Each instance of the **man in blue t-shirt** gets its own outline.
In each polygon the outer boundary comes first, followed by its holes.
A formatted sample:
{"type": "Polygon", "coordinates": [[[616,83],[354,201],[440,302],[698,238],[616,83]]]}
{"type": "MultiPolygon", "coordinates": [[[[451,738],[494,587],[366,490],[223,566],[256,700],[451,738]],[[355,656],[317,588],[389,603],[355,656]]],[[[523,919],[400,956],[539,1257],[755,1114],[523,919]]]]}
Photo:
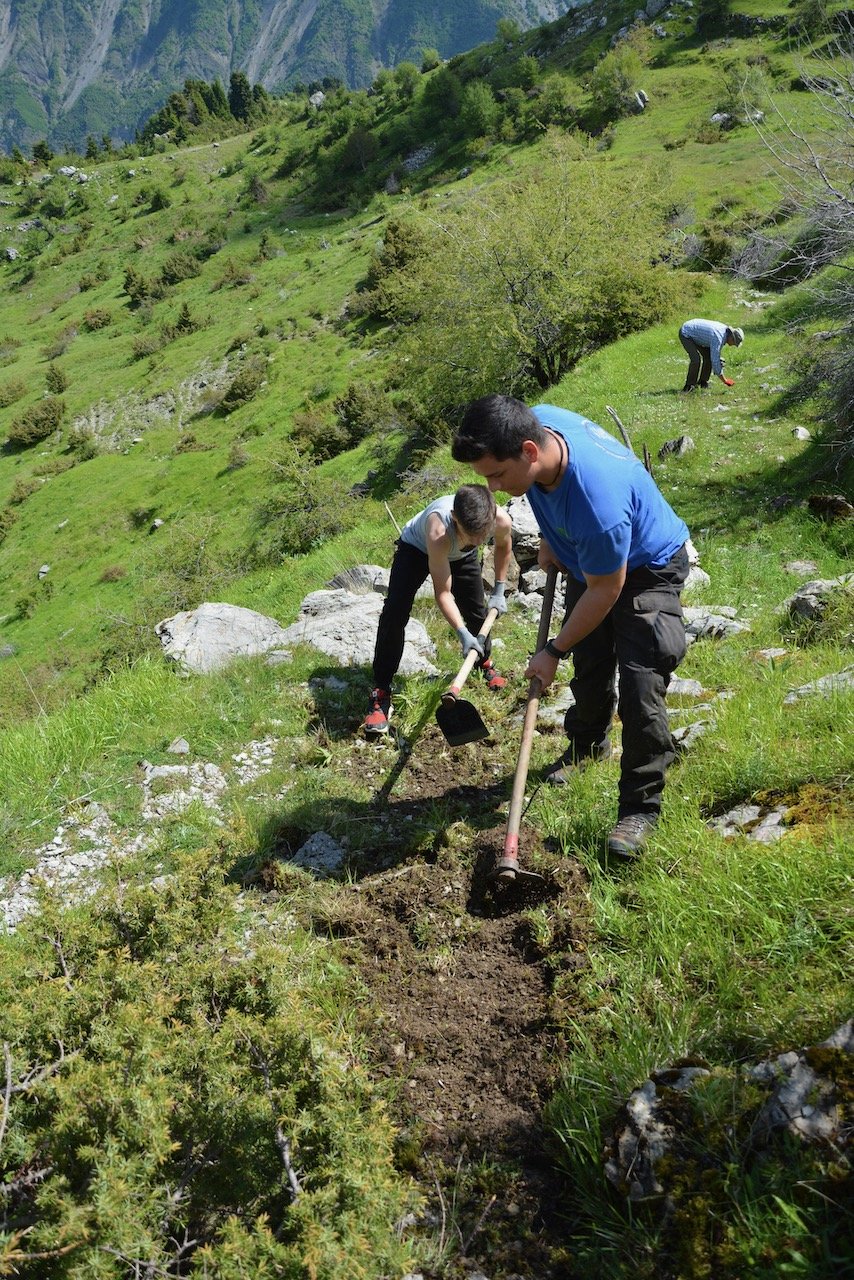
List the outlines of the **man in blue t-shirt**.
{"type": "Polygon", "coordinates": [[[630,857],[641,849],[659,814],[666,770],[675,755],[665,704],[667,682],[687,649],[679,594],[688,572],[687,525],[674,513],[637,457],[599,426],[577,414],[549,405],[528,406],[512,397],[489,395],[470,404],[451,448],[454,459],[470,463],[492,490],[527,496],[543,535],[538,560],[542,569],[554,565],[566,573],[566,611],[561,629],[530,661],[525,675],[539,679],[544,690],[553,681],[559,660],[572,655],[574,704],[564,716],[569,748],[546,775],[551,784],[565,784],[567,770],[610,755],[609,728],[616,708],[622,723],[622,753],[618,820],[608,839],[609,853],[630,857]],[[618,702],[615,676],[620,673],[618,702]]]}

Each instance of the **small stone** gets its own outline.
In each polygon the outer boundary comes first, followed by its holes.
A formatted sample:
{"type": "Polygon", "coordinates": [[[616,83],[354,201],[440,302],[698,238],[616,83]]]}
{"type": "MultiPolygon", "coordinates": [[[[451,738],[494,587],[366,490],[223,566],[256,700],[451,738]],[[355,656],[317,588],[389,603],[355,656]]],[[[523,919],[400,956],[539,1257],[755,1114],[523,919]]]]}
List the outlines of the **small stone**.
{"type": "Polygon", "coordinates": [[[165,750],[169,753],[176,754],[188,754],[190,751],[190,747],[187,741],[182,737],[176,737],[165,750]]]}

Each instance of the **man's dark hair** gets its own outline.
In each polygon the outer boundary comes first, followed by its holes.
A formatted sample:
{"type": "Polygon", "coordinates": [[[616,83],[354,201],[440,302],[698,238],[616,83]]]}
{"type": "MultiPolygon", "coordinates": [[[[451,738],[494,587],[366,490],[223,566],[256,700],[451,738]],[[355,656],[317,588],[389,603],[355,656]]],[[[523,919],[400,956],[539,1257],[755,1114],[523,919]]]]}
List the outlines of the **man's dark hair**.
{"type": "Polygon", "coordinates": [[[540,445],[546,443],[546,433],[530,408],[521,401],[509,396],[491,394],[472,402],[466,410],[461,425],[452,442],[452,458],[462,462],[475,462],[488,453],[500,461],[521,456],[522,441],[531,440],[540,445]]]}
{"type": "Polygon", "coordinates": [[[496,501],[489,489],[482,485],[471,484],[461,486],[455,493],[453,507],[453,511],[458,523],[466,532],[477,536],[489,532],[494,524],[496,513],[496,501]]]}

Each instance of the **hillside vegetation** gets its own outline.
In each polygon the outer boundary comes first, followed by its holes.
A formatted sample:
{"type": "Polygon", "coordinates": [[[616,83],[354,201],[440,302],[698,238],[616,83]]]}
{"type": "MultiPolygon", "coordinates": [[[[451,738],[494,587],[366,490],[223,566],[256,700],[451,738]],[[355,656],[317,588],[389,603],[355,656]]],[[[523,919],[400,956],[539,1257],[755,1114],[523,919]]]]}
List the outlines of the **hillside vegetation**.
{"type": "MultiPolygon", "coordinates": [[[[461,1277],[476,1267],[493,1280],[604,1277],[837,1277],[851,1274],[850,1147],[754,1149],[755,1090],[731,1070],[824,1039],[850,1014],[852,773],[850,661],[854,606],[843,588],[823,618],[800,628],[780,607],[804,577],[835,579],[849,571],[853,520],[829,518],[851,499],[850,135],[825,129],[828,102],[850,107],[851,72],[830,14],[756,3],[734,15],[723,5],[682,6],[612,43],[623,15],[588,8],[523,36],[514,31],[447,64],[380,72],[370,94],[331,90],[318,110],[300,93],[266,103],[264,124],[237,134],[172,102],[177,133],[107,158],[4,162],[0,346],[0,707],[0,866],[6,898],[59,849],[71,878],[32,888],[40,908],[3,936],[0,1274],[33,1277],[461,1277]],[[689,529],[711,583],[687,603],[728,607],[750,630],[692,644],[679,672],[704,692],[673,697],[674,726],[704,725],[671,771],[662,822],[642,859],[617,875],[601,855],[618,785],[615,762],[581,773],[558,795],[536,785],[564,738],[544,721],[534,747],[522,856],[545,877],[542,894],[502,905],[483,893],[483,872],[505,820],[535,622],[513,608],[496,629],[496,658],[512,679],[498,697],[471,690],[492,732],[488,741],[452,750],[431,723],[442,683],[411,676],[395,692],[397,735],[377,748],[356,737],[371,673],[335,667],[307,647],[279,667],[246,660],[216,675],[180,678],[161,656],[153,625],[204,600],[232,601],[291,623],[303,597],[355,563],[389,564],[397,522],[471,475],[449,459],[448,440],[462,404],[487,389],[567,406],[609,426],[610,405],[689,529]],[[605,1182],[602,1155],[625,1097],[654,1070],[684,1059],[709,1065],[711,1083],[683,1106],[688,1142],[660,1204],[631,1205],[605,1182]],[[727,366],[735,387],[685,397],[678,323],[689,315],[718,316],[747,334],[727,366]],[[180,735],[199,786],[189,806],[170,810],[149,779],[180,735]],[[745,804],[787,810],[784,838],[766,846],[713,824],[745,804]],[[344,874],[327,881],[293,864],[298,849],[321,831],[344,847],[344,874]],[[799,161],[798,132],[819,148],[819,177],[850,175],[829,213],[799,161]],[[92,897],[73,886],[83,830],[105,853],[92,897]],[[832,676],[825,694],[787,695],[832,676]],[[689,434],[691,452],[658,451],[689,434]]],[[[427,604],[418,607],[450,675],[458,647],[427,604]]],[[[845,1100],[851,1063],[825,1052],[845,1100]]]]}
{"type": "Polygon", "coordinates": [[[389,0],[380,6],[367,0],[267,0],[262,4],[209,0],[181,7],[156,0],[120,0],[107,6],[91,3],[56,6],[44,0],[18,0],[7,9],[0,31],[0,147],[27,146],[46,136],[53,145],[82,147],[87,136],[127,142],[169,93],[189,79],[217,80],[226,86],[235,72],[273,91],[332,78],[355,89],[368,85],[378,69],[412,59],[420,63],[426,50],[446,58],[492,37],[499,22],[528,27],[566,12],[566,0],[472,0],[463,8],[449,0],[427,5],[418,0],[389,0]]]}

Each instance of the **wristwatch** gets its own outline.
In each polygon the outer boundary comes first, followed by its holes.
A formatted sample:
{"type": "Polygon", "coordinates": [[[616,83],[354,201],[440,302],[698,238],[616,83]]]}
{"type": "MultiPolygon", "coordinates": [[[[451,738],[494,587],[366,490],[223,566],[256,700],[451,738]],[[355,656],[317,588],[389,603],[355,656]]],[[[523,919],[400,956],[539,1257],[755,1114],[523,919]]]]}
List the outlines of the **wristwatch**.
{"type": "Polygon", "coordinates": [[[558,648],[550,638],[544,646],[544,650],[559,661],[569,657],[569,652],[558,648]]]}

